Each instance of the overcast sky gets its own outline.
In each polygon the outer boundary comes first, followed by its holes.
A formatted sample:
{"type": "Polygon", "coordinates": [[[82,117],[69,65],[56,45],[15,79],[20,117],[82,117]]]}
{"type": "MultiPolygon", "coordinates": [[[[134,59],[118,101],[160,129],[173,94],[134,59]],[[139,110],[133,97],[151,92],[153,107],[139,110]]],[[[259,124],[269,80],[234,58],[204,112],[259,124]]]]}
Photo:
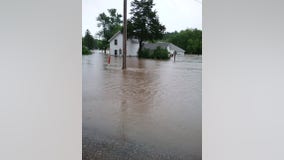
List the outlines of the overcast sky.
{"type": "MultiPolygon", "coordinates": [[[[154,0],[154,5],[155,3],[154,9],[156,9],[158,13],[157,13],[159,17],[160,23],[166,26],[166,32],[170,32],[183,30],[189,28],[195,28],[202,29],[202,0],[154,0]]],[[[96,18],[99,14],[104,12],[107,13],[107,9],[114,8],[118,9],[118,13],[123,14],[123,0],[82,0],[82,36],[88,28],[94,36],[99,30],[97,23],[96,18]]],[[[130,4],[132,0],[127,0],[128,6],[127,11],[128,9],[128,14],[127,18],[130,18],[129,11],[130,13],[130,4]]]]}

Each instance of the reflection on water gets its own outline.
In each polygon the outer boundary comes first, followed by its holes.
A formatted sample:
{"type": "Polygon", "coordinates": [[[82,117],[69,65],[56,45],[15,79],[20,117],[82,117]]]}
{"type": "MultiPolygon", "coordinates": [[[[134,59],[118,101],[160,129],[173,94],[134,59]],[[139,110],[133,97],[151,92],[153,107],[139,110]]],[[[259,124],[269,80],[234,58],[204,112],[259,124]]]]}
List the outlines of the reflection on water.
{"type": "Polygon", "coordinates": [[[101,53],[97,52],[89,56],[83,56],[83,136],[91,137],[101,135],[124,141],[128,141],[149,146],[165,151],[170,150],[180,154],[189,154],[197,157],[201,157],[201,139],[202,135],[201,110],[201,72],[202,60],[201,56],[179,56],[174,63],[172,59],[168,61],[163,61],[139,59],[135,57],[127,57],[127,70],[121,71],[122,58],[118,57],[111,57],[111,64],[107,65],[107,57],[101,53]]]}

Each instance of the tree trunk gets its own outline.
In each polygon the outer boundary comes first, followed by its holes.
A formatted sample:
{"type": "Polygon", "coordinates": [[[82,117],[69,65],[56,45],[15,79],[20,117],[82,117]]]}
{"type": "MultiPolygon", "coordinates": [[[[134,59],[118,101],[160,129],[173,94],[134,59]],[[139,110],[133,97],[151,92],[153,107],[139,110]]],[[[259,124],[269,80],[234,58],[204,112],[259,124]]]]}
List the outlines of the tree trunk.
{"type": "Polygon", "coordinates": [[[143,41],[141,40],[139,40],[139,45],[138,54],[142,51],[143,43],[143,41]]]}

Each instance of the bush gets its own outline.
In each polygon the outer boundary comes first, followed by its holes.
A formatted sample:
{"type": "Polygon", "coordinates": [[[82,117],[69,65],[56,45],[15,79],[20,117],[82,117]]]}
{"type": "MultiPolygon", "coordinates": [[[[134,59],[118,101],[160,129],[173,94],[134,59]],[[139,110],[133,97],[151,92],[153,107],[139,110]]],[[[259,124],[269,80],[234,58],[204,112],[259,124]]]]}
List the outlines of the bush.
{"type": "Polygon", "coordinates": [[[92,53],[86,46],[82,45],[82,54],[84,55],[88,55],[92,54],[92,53]]]}
{"type": "Polygon", "coordinates": [[[161,59],[165,60],[170,59],[169,54],[169,52],[167,50],[160,47],[158,47],[153,51],[152,51],[149,49],[143,49],[138,53],[138,57],[141,58],[157,59],[161,59]]]}
{"type": "Polygon", "coordinates": [[[169,52],[167,50],[160,47],[158,47],[154,50],[153,57],[155,59],[169,59],[170,57],[169,56],[169,52]]]}
{"type": "Polygon", "coordinates": [[[151,58],[151,51],[148,49],[143,49],[138,53],[138,57],[141,58],[151,58]]]}

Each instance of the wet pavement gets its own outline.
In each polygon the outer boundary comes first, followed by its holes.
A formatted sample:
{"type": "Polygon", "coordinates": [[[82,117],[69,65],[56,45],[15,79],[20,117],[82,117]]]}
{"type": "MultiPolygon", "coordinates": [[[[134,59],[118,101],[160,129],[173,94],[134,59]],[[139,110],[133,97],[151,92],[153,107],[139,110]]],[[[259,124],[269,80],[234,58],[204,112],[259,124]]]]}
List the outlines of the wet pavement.
{"type": "Polygon", "coordinates": [[[139,59],[135,57],[127,57],[127,70],[122,71],[121,68],[122,57],[111,57],[111,64],[107,64],[107,56],[97,51],[94,55],[83,56],[83,128],[83,160],[100,159],[132,159],[136,160],[149,159],[176,159],[197,160],[201,159],[202,138],[201,105],[202,76],[201,72],[202,60],[201,56],[195,56],[188,55],[178,56],[175,63],[173,59],[166,61],[139,59]]]}

